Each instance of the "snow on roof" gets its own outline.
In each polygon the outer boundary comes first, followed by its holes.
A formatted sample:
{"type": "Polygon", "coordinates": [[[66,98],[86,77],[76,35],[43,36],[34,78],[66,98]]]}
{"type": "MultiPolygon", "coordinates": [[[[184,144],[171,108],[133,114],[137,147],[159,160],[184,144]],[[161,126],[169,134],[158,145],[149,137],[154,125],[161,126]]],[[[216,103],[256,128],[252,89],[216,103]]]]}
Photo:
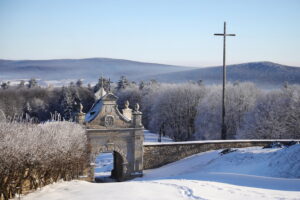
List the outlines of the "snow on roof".
{"type": "Polygon", "coordinates": [[[101,99],[99,99],[92,107],[92,109],[86,114],[85,118],[85,122],[92,122],[90,121],[94,120],[101,110],[103,105],[103,103],[101,99]]]}

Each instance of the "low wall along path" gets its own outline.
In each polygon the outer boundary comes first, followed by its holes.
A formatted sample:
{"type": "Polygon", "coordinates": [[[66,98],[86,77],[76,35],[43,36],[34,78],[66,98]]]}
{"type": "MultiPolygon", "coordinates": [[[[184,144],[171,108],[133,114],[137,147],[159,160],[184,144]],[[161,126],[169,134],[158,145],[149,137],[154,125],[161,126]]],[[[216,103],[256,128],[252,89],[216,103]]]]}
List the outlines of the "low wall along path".
{"type": "Polygon", "coordinates": [[[279,142],[285,144],[287,144],[293,141],[300,141],[300,140],[225,140],[227,141],[221,140],[212,140],[208,141],[199,141],[183,142],[161,143],[144,143],[144,150],[143,163],[144,169],[150,169],[159,167],[164,165],[184,158],[195,154],[207,151],[214,150],[229,148],[240,148],[256,146],[264,146],[271,143],[275,142],[279,142]]]}

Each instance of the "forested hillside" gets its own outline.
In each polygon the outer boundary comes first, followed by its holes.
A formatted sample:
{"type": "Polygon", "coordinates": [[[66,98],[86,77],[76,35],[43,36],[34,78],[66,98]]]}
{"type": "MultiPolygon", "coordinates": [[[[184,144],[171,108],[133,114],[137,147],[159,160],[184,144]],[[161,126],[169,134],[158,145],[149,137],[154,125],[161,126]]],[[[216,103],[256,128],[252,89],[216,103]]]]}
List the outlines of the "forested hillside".
{"type": "MultiPolygon", "coordinates": [[[[11,84],[23,80],[27,81],[31,78],[35,78],[41,84],[45,86],[49,84],[59,86],[66,85],[70,82],[80,79],[86,84],[90,83],[95,84],[98,77],[102,75],[109,78],[113,81],[117,81],[120,76],[125,76],[132,81],[138,82],[143,80],[146,81],[155,80],[166,83],[179,83],[193,81],[203,81],[206,85],[215,84],[220,84],[222,80],[222,66],[208,67],[189,67],[149,63],[117,59],[99,58],[90,58],[88,59],[74,59],[40,60],[0,60],[0,82],[5,82],[10,81],[11,84]]],[[[278,88],[286,82],[293,84],[300,84],[300,68],[288,66],[270,62],[254,62],[232,65],[228,65],[227,70],[227,78],[229,82],[252,82],[261,88],[278,88]]]]}

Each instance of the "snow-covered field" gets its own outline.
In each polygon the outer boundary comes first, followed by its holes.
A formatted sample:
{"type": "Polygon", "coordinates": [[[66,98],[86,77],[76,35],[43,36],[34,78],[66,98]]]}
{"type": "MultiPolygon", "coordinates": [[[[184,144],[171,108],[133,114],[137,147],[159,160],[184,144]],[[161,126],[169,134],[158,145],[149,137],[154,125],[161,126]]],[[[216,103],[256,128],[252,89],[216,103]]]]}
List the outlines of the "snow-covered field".
{"type": "Polygon", "coordinates": [[[164,200],[197,199],[284,199],[300,199],[300,143],[289,147],[283,148],[262,149],[261,147],[241,148],[234,152],[222,155],[220,154],[221,150],[211,151],[198,154],[156,169],[148,170],[144,170],[144,176],[127,182],[101,183],[92,183],[81,181],[62,182],[50,185],[45,187],[40,190],[23,197],[24,200],[60,200],[64,199],[79,200],[97,199],[110,200],[120,199],[131,200],[138,200],[142,199],[147,200],[159,199],[164,200]]]}

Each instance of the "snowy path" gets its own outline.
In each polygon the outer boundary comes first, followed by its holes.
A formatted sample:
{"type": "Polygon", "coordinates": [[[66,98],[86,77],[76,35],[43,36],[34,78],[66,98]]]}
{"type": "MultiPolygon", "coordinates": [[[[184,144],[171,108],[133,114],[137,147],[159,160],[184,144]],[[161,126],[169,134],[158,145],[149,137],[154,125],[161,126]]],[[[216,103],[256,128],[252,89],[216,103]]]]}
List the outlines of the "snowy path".
{"type": "Polygon", "coordinates": [[[144,177],[135,179],[131,181],[118,183],[92,183],[81,181],[62,182],[47,186],[35,192],[24,197],[23,200],[38,200],[42,199],[51,200],[66,200],[64,199],[79,200],[97,199],[110,200],[120,199],[129,200],[151,200],[155,199],[164,200],[193,200],[214,199],[227,200],[253,199],[257,200],[262,199],[300,199],[300,145],[294,145],[288,148],[268,149],[263,149],[259,147],[242,148],[234,152],[223,155],[219,154],[220,150],[201,153],[167,165],[160,168],[144,171],[144,177]]]}
{"type": "MultiPolygon", "coordinates": [[[[151,181],[138,181],[115,183],[109,183],[101,184],[79,181],[63,182],[47,186],[38,191],[28,195],[21,199],[28,200],[78,200],[87,200],[91,199],[112,200],[118,199],[131,200],[141,200],[139,199],[150,200],[156,199],[163,200],[191,200],[214,199],[228,199],[232,200],[249,199],[253,199],[257,200],[264,199],[300,199],[300,191],[290,191],[278,190],[264,189],[252,187],[247,187],[216,182],[210,181],[191,180],[179,179],[161,179],[163,180],[151,181]]],[[[300,184],[298,180],[298,182],[298,187],[300,184]]]]}

